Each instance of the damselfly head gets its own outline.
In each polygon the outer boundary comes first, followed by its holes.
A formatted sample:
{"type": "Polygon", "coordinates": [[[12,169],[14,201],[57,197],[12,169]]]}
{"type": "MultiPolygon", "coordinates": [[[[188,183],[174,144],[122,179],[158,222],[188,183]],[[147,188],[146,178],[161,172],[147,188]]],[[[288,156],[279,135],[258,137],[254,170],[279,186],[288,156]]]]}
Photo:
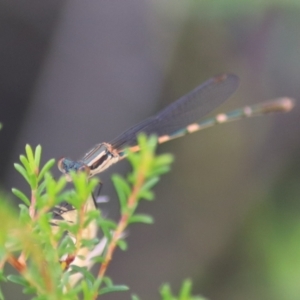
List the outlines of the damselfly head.
{"type": "Polygon", "coordinates": [[[72,181],[72,180],[69,173],[72,171],[77,172],[85,172],[89,177],[90,173],[90,169],[87,165],[80,161],[74,161],[68,158],[61,158],[58,162],[58,169],[66,176],[67,180],[68,181],[72,181]]]}

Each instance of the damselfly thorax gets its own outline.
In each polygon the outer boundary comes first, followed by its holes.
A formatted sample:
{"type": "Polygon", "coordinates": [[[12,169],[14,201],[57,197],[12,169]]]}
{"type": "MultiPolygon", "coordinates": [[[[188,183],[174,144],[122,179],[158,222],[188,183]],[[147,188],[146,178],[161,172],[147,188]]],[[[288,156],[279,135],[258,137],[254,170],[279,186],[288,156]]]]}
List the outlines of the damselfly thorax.
{"type": "MultiPolygon", "coordinates": [[[[74,161],[67,158],[63,158],[59,160],[58,164],[59,170],[67,175],[71,171],[85,171],[91,177],[98,173],[102,172],[108,168],[113,164],[119,161],[121,157],[117,150],[112,148],[112,145],[105,143],[101,143],[92,148],[89,152],[86,153],[82,159],[78,161],[74,161]]],[[[70,179],[69,177],[66,178],[70,179]]]]}

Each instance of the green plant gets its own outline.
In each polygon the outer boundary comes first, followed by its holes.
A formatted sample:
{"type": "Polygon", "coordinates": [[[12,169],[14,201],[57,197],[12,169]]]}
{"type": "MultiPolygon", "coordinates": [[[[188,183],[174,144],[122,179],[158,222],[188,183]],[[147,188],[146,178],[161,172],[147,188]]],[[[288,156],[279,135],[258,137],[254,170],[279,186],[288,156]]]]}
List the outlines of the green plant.
{"type": "MultiPolygon", "coordinates": [[[[124,231],[131,223],[142,223],[151,224],[153,221],[151,216],[143,214],[137,214],[136,209],[141,200],[153,201],[154,197],[152,189],[159,180],[161,175],[169,171],[173,156],[166,154],[155,156],[155,151],[157,142],[155,137],[139,136],[139,145],[142,150],[138,153],[128,153],[128,159],[132,167],[132,172],[125,178],[115,174],[112,178],[120,203],[120,217],[117,223],[104,217],[94,204],[93,192],[98,183],[96,179],[87,180],[87,175],[83,172],[71,174],[74,188],[70,190],[66,189],[66,180],[63,176],[56,181],[49,172],[55,162],[51,159],[40,169],[41,147],[37,146],[34,152],[30,146],[26,146],[26,156],[20,155],[21,164],[15,164],[15,168],[24,178],[30,187],[30,196],[15,188],[11,190],[23,203],[19,205],[19,216],[2,195],[0,214],[2,222],[2,229],[0,233],[0,259],[1,273],[0,280],[4,281],[8,280],[23,286],[23,293],[32,294],[34,300],[54,299],[95,299],[104,294],[128,290],[127,286],[114,284],[111,278],[107,277],[106,273],[116,248],[127,249],[127,244],[124,235],[124,231]],[[18,271],[19,275],[5,275],[3,269],[7,262],[18,271]],[[97,274],[93,275],[89,270],[95,264],[99,265],[97,274]],[[102,239],[96,238],[99,230],[102,239]]],[[[190,281],[185,281],[177,298],[173,296],[168,285],[163,286],[160,293],[163,300],[171,300],[204,299],[190,296],[191,286],[190,281]]],[[[0,299],[4,299],[4,295],[0,292],[0,299]]],[[[136,295],[131,299],[138,299],[136,295]]]]}

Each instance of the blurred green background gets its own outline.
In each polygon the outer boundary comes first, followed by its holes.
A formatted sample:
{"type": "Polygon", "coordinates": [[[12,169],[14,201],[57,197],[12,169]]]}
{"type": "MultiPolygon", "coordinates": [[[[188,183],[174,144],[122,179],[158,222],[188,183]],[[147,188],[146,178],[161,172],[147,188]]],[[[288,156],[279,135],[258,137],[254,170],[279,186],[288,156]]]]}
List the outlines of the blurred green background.
{"type": "MultiPolygon", "coordinates": [[[[0,177],[3,189],[9,190],[12,186],[27,189],[12,166],[27,143],[34,145],[40,143],[44,148],[44,160],[66,156],[78,158],[96,143],[111,140],[125,129],[151,115],[215,74],[230,72],[237,74],[241,80],[240,89],[216,112],[220,112],[281,96],[300,98],[300,1],[286,1],[187,0],[183,1],[164,0],[64,1],[39,1],[3,0],[0,4],[0,64],[1,68],[0,103],[0,118],[4,125],[0,135],[1,166],[0,177]]],[[[299,105],[291,113],[244,120],[206,130],[160,146],[159,152],[172,152],[176,157],[172,172],[163,178],[156,190],[157,200],[151,203],[144,203],[139,210],[153,215],[156,221],[155,226],[134,226],[128,231],[129,248],[127,252],[117,252],[109,272],[115,283],[129,285],[132,291],[145,300],[158,298],[157,290],[162,283],[167,282],[176,290],[187,276],[193,280],[195,294],[201,294],[210,299],[249,299],[300,300],[300,110],[299,105]]],[[[128,163],[120,163],[100,176],[104,183],[103,194],[109,195],[111,201],[103,207],[109,217],[118,218],[118,203],[109,179],[112,172],[126,173],[128,163]]],[[[7,299],[27,299],[14,287],[5,284],[4,289],[7,299]]],[[[102,297],[106,299],[130,299],[130,293],[102,297]]]]}

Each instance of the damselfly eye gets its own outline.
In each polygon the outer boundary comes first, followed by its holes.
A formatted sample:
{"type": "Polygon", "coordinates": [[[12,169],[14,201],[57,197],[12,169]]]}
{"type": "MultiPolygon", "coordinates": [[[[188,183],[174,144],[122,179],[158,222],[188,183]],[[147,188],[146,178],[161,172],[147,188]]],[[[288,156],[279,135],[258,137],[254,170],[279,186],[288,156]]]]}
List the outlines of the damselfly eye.
{"type": "Polygon", "coordinates": [[[65,158],[60,158],[62,159],[59,159],[57,164],[58,168],[62,173],[66,173],[65,164],[64,165],[65,158]]]}

